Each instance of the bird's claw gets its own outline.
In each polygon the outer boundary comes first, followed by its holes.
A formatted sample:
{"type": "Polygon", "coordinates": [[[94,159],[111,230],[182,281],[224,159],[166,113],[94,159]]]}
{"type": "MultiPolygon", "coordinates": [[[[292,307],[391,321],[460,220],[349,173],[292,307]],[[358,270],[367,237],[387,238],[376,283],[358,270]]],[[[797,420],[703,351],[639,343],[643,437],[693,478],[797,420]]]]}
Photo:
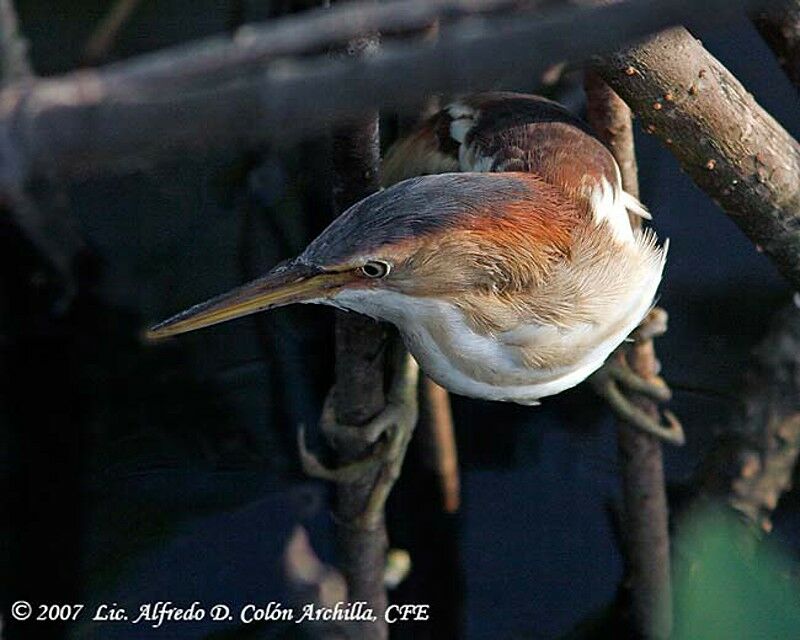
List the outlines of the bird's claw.
{"type": "MultiPolygon", "coordinates": [[[[592,383],[599,395],[604,398],[615,413],[624,421],[657,438],[675,445],[685,444],[685,436],[681,423],[674,414],[667,410],[662,411],[664,423],[660,417],[653,416],[639,407],[621,392],[620,387],[649,398],[657,403],[668,402],[673,394],[661,377],[644,378],[629,367],[623,357],[611,357],[592,378],[592,383]]],[[[662,335],[666,332],[668,315],[666,311],[654,306],[631,336],[634,342],[641,342],[662,335]]]]}
{"type": "MultiPolygon", "coordinates": [[[[671,390],[660,376],[647,379],[640,376],[623,362],[616,361],[612,359],[605,363],[596,376],[600,387],[612,383],[618,388],[620,384],[628,390],[645,396],[657,402],[668,402],[672,396],[671,390]]],[[[605,398],[608,394],[601,393],[605,398]]]]}
{"type": "Polygon", "coordinates": [[[320,428],[329,445],[335,449],[342,447],[351,448],[356,444],[359,449],[365,449],[377,443],[385,433],[389,432],[396,424],[407,422],[412,417],[409,413],[411,409],[416,410],[407,403],[404,398],[394,399],[390,393],[385,407],[378,415],[362,426],[345,425],[337,421],[335,410],[335,398],[336,388],[332,387],[325,400],[320,420],[320,428]]]}
{"type": "Polygon", "coordinates": [[[304,473],[310,477],[340,483],[350,483],[355,482],[366,474],[374,470],[384,462],[387,448],[386,443],[379,443],[374,450],[364,458],[336,467],[327,466],[320,460],[318,456],[309,450],[305,442],[305,426],[300,424],[297,434],[297,441],[300,460],[304,473]]]}
{"type": "Polygon", "coordinates": [[[331,392],[326,400],[321,420],[321,428],[331,446],[336,450],[344,442],[359,442],[365,449],[371,447],[368,454],[362,458],[338,467],[328,467],[305,445],[305,431],[302,424],[298,430],[298,449],[303,469],[309,476],[338,483],[354,483],[373,474],[377,475],[364,512],[350,525],[361,528],[372,528],[381,516],[382,510],[389,493],[400,473],[406,450],[417,422],[418,410],[417,388],[418,368],[414,359],[403,350],[398,359],[386,406],[382,412],[363,427],[340,424],[336,421],[331,392]]]}
{"type": "MultiPolygon", "coordinates": [[[[673,413],[667,410],[661,410],[666,424],[662,424],[660,419],[652,416],[637,406],[621,392],[617,382],[611,375],[601,375],[594,380],[596,390],[607,402],[612,409],[622,420],[659,439],[674,445],[683,445],[685,441],[685,435],[681,423],[673,413]]],[[[630,375],[638,379],[637,384],[649,385],[649,382],[639,377],[633,372],[629,370],[630,375]]],[[[637,388],[629,387],[634,391],[648,395],[652,398],[657,399],[646,391],[641,391],[642,387],[637,388]]],[[[669,390],[660,378],[657,378],[668,392],[669,390]]],[[[656,382],[655,389],[659,386],[656,382]]]]}

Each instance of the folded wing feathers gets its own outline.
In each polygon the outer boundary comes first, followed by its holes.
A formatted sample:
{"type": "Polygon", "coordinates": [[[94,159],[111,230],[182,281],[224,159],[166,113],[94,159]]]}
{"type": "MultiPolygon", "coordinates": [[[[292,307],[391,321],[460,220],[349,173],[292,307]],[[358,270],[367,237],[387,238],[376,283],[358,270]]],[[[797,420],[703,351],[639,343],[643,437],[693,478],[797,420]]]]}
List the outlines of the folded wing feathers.
{"type": "Polygon", "coordinates": [[[625,207],[630,214],[636,215],[646,220],[652,220],[652,216],[648,210],[638,199],[627,192],[623,191],[622,194],[623,203],[625,207]]]}

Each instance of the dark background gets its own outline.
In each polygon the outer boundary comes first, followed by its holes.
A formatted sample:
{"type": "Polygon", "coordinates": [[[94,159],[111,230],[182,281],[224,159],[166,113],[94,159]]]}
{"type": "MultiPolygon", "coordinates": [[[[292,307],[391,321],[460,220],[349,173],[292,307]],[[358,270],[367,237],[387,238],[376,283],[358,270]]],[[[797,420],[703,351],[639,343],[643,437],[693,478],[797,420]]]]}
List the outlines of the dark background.
{"type": "MultiPolygon", "coordinates": [[[[332,314],[325,308],[288,309],[223,325],[155,346],[140,341],[142,327],[254,276],[301,249],[330,220],[328,146],[323,136],[288,149],[191,157],[130,173],[60,186],[47,206],[60,206],[74,219],[88,247],[78,264],[77,295],[69,299],[59,280],[6,217],[0,222],[2,384],[0,451],[7,510],[2,522],[2,599],[53,602],[115,603],[133,610],[146,601],[256,603],[286,599],[279,556],[295,522],[305,523],[318,553],[333,562],[326,488],[299,475],[293,437],[298,423],[314,425],[332,376],[332,314]]],[[[434,624],[395,630],[399,637],[554,638],[612,600],[621,576],[621,560],[606,508],[618,497],[618,479],[613,419],[588,388],[578,387],[534,409],[453,398],[462,471],[463,503],[458,516],[438,515],[435,481],[423,473],[414,447],[388,509],[392,544],[412,551],[413,573],[393,596],[399,601],[432,603],[434,624]]],[[[708,448],[714,429],[725,425],[748,354],[776,310],[791,297],[787,286],[727,217],[682,174],[672,156],[637,129],[642,198],[654,214],[654,227],[672,243],[660,302],[670,313],[670,331],[657,345],[666,378],[677,391],[672,407],[685,423],[688,445],[666,450],[668,480],[676,486],[687,479],[708,448]]],[[[61,74],[79,66],[86,40],[108,6],[108,2],[24,0],[16,3],[37,73],[61,74]]],[[[236,4],[209,0],[143,2],[122,32],[112,55],[115,60],[230,29],[236,4]]],[[[798,97],[751,26],[744,22],[697,35],[792,134],[800,133],[798,97]]],[[[122,624],[14,628],[5,617],[8,638],[286,638],[298,630],[273,625],[237,631],[207,622],[149,630],[122,624]]],[[[797,499],[790,494],[776,513],[776,534],[793,554],[799,550],[797,499]]],[[[238,6],[249,22],[284,9],[255,1],[238,6]]],[[[581,111],[581,90],[566,82],[554,95],[581,111]]],[[[529,85],[487,87],[539,92],[534,78],[529,85]]],[[[397,127],[393,114],[385,114],[386,141],[397,127]]]]}

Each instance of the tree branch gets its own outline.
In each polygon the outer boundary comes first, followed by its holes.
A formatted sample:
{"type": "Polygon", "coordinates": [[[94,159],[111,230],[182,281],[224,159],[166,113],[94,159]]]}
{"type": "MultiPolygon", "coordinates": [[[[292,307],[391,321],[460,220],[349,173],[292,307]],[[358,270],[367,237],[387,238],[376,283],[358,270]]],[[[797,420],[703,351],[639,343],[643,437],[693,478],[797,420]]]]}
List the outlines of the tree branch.
{"type": "MultiPolygon", "coordinates": [[[[350,626],[353,636],[367,640],[384,640],[389,637],[384,615],[388,603],[384,578],[388,546],[384,507],[386,498],[398,475],[416,418],[416,377],[398,386],[406,372],[401,364],[409,358],[403,350],[403,359],[393,358],[394,378],[388,396],[384,392],[387,346],[397,339],[387,326],[361,315],[338,312],[336,320],[336,381],[334,403],[336,421],[329,441],[336,452],[340,469],[357,469],[356,473],[337,482],[336,525],[341,568],[347,582],[350,602],[364,601],[374,614],[374,622],[359,622],[350,626]],[[401,439],[396,438],[403,426],[401,418],[384,430],[381,455],[366,434],[369,423],[399,401],[396,391],[400,387],[413,396],[414,409],[401,439]]],[[[333,190],[334,208],[337,215],[380,188],[379,118],[377,112],[372,112],[333,131],[334,186],[333,190]]],[[[373,56],[378,46],[377,37],[363,37],[349,42],[346,56],[355,57],[373,56]]]]}
{"type": "Polygon", "coordinates": [[[452,92],[528,78],[565,59],[577,60],[676,23],[713,19],[715,23],[740,14],[743,7],[764,6],[766,1],[706,0],[700,9],[694,0],[634,0],[597,8],[573,6],[541,13],[521,12],[508,16],[466,18],[454,25],[443,23],[436,42],[398,42],[365,59],[332,60],[309,56],[333,42],[373,28],[422,28],[434,18],[477,8],[502,6],[501,0],[455,0],[433,3],[417,0],[384,5],[345,7],[281,19],[261,28],[243,27],[234,39],[215,38],[105,67],[14,86],[0,93],[0,190],[7,190],[32,172],[51,171],[69,176],[138,167],[172,155],[211,148],[238,148],[275,140],[285,142],[379,106],[405,107],[434,91],[452,92]]]}
{"type": "MultiPolygon", "coordinates": [[[[661,442],[626,422],[620,421],[618,425],[618,443],[620,454],[624,503],[624,548],[626,571],[625,587],[629,593],[631,627],[638,638],[668,638],[671,632],[672,620],[668,519],[661,442]]],[[[599,76],[589,70],[585,82],[588,105],[588,119],[597,134],[610,148],[620,167],[624,190],[638,198],[638,177],[630,109],[599,76]]],[[[660,366],[656,357],[652,339],[634,341],[628,354],[619,356],[639,377],[649,380],[657,379],[660,366]]],[[[657,421],[660,417],[658,406],[651,400],[634,394],[632,401],[657,421]]],[[[639,227],[642,218],[631,215],[631,224],[639,227]]]]}
{"type": "Polygon", "coordinates": [[[758,12],[754,15],[753,21],[760,33],[777,57],[779,62],[795,86],[800,90],[800,0],[784,0],[772,9],[758,12]]]}
{"type": "Polygon", "coordinates": [[[597,63],[596,69],[641,119],[646,130],[661,139],[696,183],[720,205],[754,243],[767,254],[779,270],[796,289],[800,290],[800,145],[754,99],[730,72],[718,61],[684,28],[676,28],[652,36],[641,44],[616,52],[597,63]]]}
{"type": "Polygon", "coordinates": [[[699,497],[706,500],[720,500],[740,513],[761,530],[770,531],[772,527],[770,518],[782,494],[789,490],[800,450],[800,378],[797,374],[800,369],[800,309],[791,303],[776,316],[767,334],[756,348],[745,377],[742,408],[735,417],[730,428],[721,433],[715,446],[700,468],[696,478],[699,497]]]}

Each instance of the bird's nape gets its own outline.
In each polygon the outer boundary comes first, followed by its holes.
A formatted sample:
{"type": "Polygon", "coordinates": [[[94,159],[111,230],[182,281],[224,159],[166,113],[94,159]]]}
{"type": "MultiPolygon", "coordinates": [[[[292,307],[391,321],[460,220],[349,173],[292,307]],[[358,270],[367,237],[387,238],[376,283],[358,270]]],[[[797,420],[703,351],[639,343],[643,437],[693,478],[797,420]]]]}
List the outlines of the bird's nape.
{"type": "Polygon", "coordinates": [[[356,279],[352,271],[326,271],[314,266],[294,260],[279,265],[264,276],[226,293],[194,306],[150,328],[144,336],[151,341],[196,330],[266,310],[298,303],[308,303],[327,298],[356,279]]]}

